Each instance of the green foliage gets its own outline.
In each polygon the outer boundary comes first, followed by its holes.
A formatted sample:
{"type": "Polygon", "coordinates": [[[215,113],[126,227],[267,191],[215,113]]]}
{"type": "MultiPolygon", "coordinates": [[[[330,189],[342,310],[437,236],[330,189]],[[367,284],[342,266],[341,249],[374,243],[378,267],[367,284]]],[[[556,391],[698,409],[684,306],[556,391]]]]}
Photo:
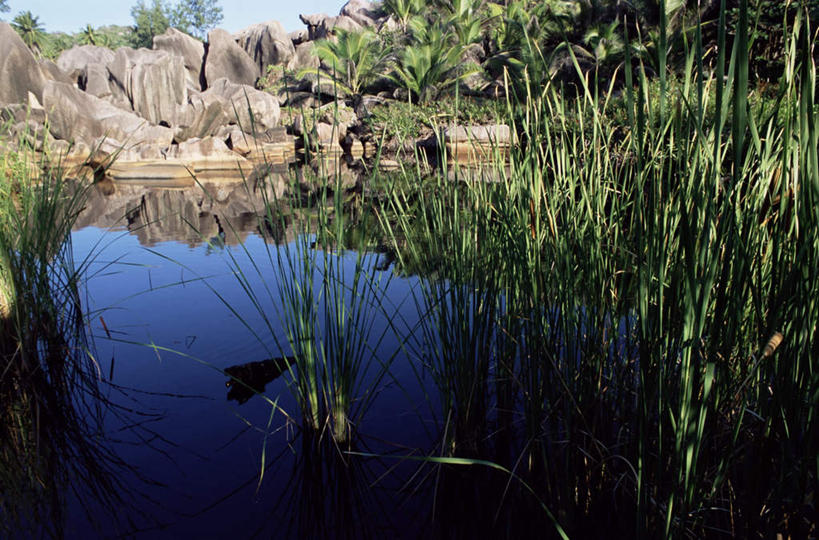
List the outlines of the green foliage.
{"type": "Polygon", "coordinates": [[[394,15],[403,29],[407,27],[409,20],[414,16],[421,14],[426,7],[426,3],[422,0],[384,0],[383,7],[387,13],[394,15]]]}
{"type": "Polygon", "coordinates": [[[7,3],[7,0],[0,0],[0,13],[6,13],[10,11],[10,8],[7,3]]]}
{"type": "Polygon", "coordinates": [[[69,49],[78,43],[78,39],[72,35],[60,32],[46,34],[43,40],[42,50],[41,51],[44,57],[54,60],[65,50],[69,49]]]}
{"type": "Polygon", "coordinates": [[[395,66],[389,77],[400,86],[408,90],[410,97],[425,103],[437,97],[440,92],[454,85],[464,77],[474,71],[462,64],[461,59],[466,46],[459,43],[455,34],[439,23],[430,23],[419,16],[411,20],[409,24],[412,34],[411,42],[399,55],[395,66]]]}
{"type": "Polygon", "coordinates": [[[388,52],[382,47],[377,35],[372,30],[364,30],[359,32],[337,31],[335,39],[331,40],[320,40],[315,45],[315,52],[325,65],[329,66],[331,78],[346,92],[353,95],[360,94],[381,75],[385,66],[388,52]]]}
{"type": "Polygon", "coordinates": [[[168,7],[162,0],[152,0],[151,5],[146,5],[145,0],[139,0],[131,9],[131,15],[134,20],[134,27],[132,37],[132,46],[149,48],[152,47],[154,37],[163,33],[171,26],[168,7]]]}
{"type": "Polygon", "coordinates": [[[216,26],[222,21],[223,17],[222,8],[218,4],[218,0],[180,0],[177,4],[167,12],[172,26],[182,31],[190,34],[201,39],[205,38],[208,31],[216,26]]]}
{"type": "Polygon", "coordinates": [[[99,46],[108,46],[108,44],[106,36],[97,32],[90,24],[87,24],[85,28],[80,32],[79,41],[81,44],[99,46]]]}
{"type": "Polygon", "coordinates": [[[29,10],[18,14],[12,21],[11,25],[18,33],[29,48],[38,53],[39,53],[45,37],[44,27],[40,22],[38,16],[34,16],[29,10]]]}

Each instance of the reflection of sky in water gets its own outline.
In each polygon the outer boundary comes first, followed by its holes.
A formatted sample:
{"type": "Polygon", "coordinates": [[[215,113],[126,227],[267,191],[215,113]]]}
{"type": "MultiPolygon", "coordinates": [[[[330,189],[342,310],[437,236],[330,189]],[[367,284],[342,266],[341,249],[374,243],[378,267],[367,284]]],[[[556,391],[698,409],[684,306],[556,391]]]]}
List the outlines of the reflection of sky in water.
{"type": "MultiPolygon", "coordinates": [[[[267,461],[280,454],[284,456],[266,473],[259,495],[254,495],[261,461],[262,435],[249,425],[263,429],[269,421],[271,406],[257,396],[241,406],[226,399],[226,378],[219,370],[232,365],[263,360],[277,347],[247,295],[240,288],[223,250],[168,241],[142,248],[139,238],[126,232],[87,227],[72,234],[77,261],[81,261],[94,249],[87,282],[88,308],[101,372],[107,377],[113,366],[113,383],[138,390],[125,397],[113,392],[112,399],[142,412],[163,414],[160,420],[146,423],[154,435],[143,433],[151,445],[111,422],[110,430],[127,444],[117,444],[118,454],[150,479],[168,487],[141,486],[158,504],[140,503],[144,510],[170,527],[166,530],[146,532],[146,536],[189,537],[243,537],[261,527],[265,537],[277,530],[277,520],[290,519],[278,514],[275,504],[290,482],[293,454],[285,445],[293,436],[293,428],[281,429],[268,439],[267,461]],[[261,344],[215,293],[221,294],[264,340],[261,344]],[[220,499],[244,484],[245,488],[211,508],[220,499]],[[100,316],[114,339],[108,340],[100,316]],[[152,349],[149,344],[179,352],[152,349]]],[[[423,424],[415,410],[423,401],[414,371],[400,353],[390,372],[398,384],[388,377],[381,383],[382,391],[365,417],[360,433],[409,446],[428,446],[423,424]]],[[[411,295],[417,279],[390,279],[384,313],[396,312],[409,328],[417,322],[416,308],[411,295]]],[[[280,249],[251,234],[244,244],[250,255],[262,264],[267,287],[276,294],[267,250],[280,249]]],[[[299,413],[282,377],[266,385],[266,395],[295,417],[299,413]]],[[[388,357],[399,345],[389,332],[377,355],[388,357]]],[[[377,316],[372,336],[380,336],[387,328],[386,316],[377,316]]],[[[256,291],[263,291],[262,277],[250,270],[246,275],[256,291]]],[[[351,274],[356,254],[345,255],[345,271],[351,274]]],[[[248,261],[240,247],[231,248],[243,265],[248,261]]],[[[284,415],[276,414],[272,426],[284,427],[284,415]]],[[[390,451],[383,443],[374,442],[371,451],[390,451]]],[[[267,312],[274,322],[277,316],[272,309],[267,312]]],[[[260,299],[270,299],[265,292],[259,292],[260,299]]],[[[376,255],[367,260],[375,265],[376,255]]],[[[426,403],[419,412],[428,412],[426,403]]],[[[72,533],[82,537],[82,529],[72,533]]]]}

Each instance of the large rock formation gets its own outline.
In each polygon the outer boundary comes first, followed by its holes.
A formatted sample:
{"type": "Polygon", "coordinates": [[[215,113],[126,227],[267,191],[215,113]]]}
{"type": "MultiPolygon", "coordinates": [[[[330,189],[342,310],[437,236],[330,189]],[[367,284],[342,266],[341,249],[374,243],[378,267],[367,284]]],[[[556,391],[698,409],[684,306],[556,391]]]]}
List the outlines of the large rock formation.
{"type": "Polygon", "coordinates": [[[300,14],[299,16],[301,21],[307,26],[308,36],[308,40],[312,41],[326,37],[326,28],[324,24],[326,19],[330,18],[327,14],[323,13],[318,14],[312,14],[308,15],[300,14]]]}
{"type": "Polygon", "coordinates": [[[77,80],[81,73],[87,66],[95,64],[106,67],[114,60],[115,54],[110,48],[89,45],[75,46],[61,53],[57,60],[57,66],[74,80],[77,80]]]}
{"type": "Polygon", "coordinates": [[[308,41],[295,46],[295,55],[290,64],[291,69],[297,70],[297,71],[311,68],[315,69],[319,67],[320,63],[319,59],[314,52],[314,44],[308,41]]]}
{"type": "Polygon", "coordinates": [[[163,147],[170,145],[173,139],[173,133],[171,129],[159,126],[152,126],[144,119],[118,108],[103,100],[82,91],[70,85],[54,81],[47,81],[44,86],[42,103],[48,117],[48,124],[52,135],[56,138],[68,141],[80,140],[93,145],[101,138],[109,138],[123,144],[147,143],[163,147]]]}
{"type": "Polygon", "coordinates": [[[182,57],[187,75],[187,81],[190,89],[203,90],[205,85],[202,75],[202,71],[205,53],[205,47],[203,43],[185,33],[170,27],[164,34],[154,37],[153,42],[153,49],[165,51],[173,55],[182,57]]]}
{"type": "Polygon", "coordinates": [[[349,17],[361,26],[368,27],[373,27],[377,26],[378,20],[383,14],[382,10],[375,4],[367,0],[349,0],[340,11],[340,15],[349,17]]]}
{"type": "Polygon", "coordinates": [[[204,67],[207,86],[209,88],[219,79],[225,78],[234,83],[254,86],[259,75],[259,71],[254,61],[233,39],[229,33],[221,29],[216,29],[208,32],[208,45],[204,67]]]}
{"type": "Polygon", "coordinates": [[[43,88],[47,79],[35,57],[16,32],[8,24],[0,22],[0,105],[6,104],[25,103],[28,99],[28,92],[32,93],[42,102],[43,88]]]}
{"type": "Polygon", "coordinates": [[[277,126],[280,118],[280,106],[276,97],[246,85],[235,84],[224,78],[215,81],[205,92],[191,98],[191,103],[202,108],[208,108],[214,103],[220,104],[229,123],[238,124],[244,132],[261,134],[268,130],[277,126]]]}
{"type": "Polygon", "coordinates": [[[254,60],[259,70],[259,75],[264,75],[268,65],[287,65],[295,55],[295,47],[284,27],[277,21],[273,20],[263,23],[253,25],[239,32],[235,36],[236,41],[254,60]]]}
{"type": "Polygon", "coordinates": [[[186,71],[183,58],[164,51],[140,49],[119,48],[116,53],[115,57],[108,67],[111,77],[111,84],[115,102],[122,102],[124,97],[129,102],[133,111],[154,124],[164,124],[168,126],[175,124],[179,110],[187,101],[186,71]]]}
{"type": "Polygon", "coordinates": [[[335,30],[356,31],[361,31],[364,27],[353,18],[346,15],[340,15],[335,17],[331,17],[325,14],[314,14],[310,15],[300,15],[300,18],[307,27],[309,39],[312,40],[324,39],[331,35],[335,30]]]}

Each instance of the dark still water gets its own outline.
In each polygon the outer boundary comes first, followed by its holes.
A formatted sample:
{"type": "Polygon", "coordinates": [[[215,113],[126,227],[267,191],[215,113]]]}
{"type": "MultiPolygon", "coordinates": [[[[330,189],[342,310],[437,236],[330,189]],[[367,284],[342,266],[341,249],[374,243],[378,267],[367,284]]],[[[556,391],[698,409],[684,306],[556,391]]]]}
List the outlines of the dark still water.
{"type": "MultiPolygon", "coordinates": [[[[305,246],[293,230],[269,230],[262,236],[256,214],[262,204],[242,183],[169,188],[122,184],[94,190],[72,238],[76,261],[88,260],[85,315],[90,319],[94,353],[107,397],[105,433],[94,444],[106,445],[115,457],[120,503],[115,512],[89,497],[70,497],[66,535],[72,538],[114,536],[154,538],[423,537],[432,529],[436,467],[399,457],[430,455],[439,436],[438,402],[408,337],[417,325],[420,308],[415,300],[418,277],[399,277],[379,253],[364,255],[361,265],[377,284],[379,304],[368,325],[369,344],[357,392],[374,398],[355,420],[353,441],[337,446],[326,429],[319,437],[305,435],[286,364],[274,359],[288,356],[286,331],[277,312],[277,253],[305,246]],[[224,371],[246,378],[263,396],[234,384],[224,371]],[[245,290],[255,291],[257,304],[245,290]]],[[[344,252],[334,256],[335,271],[352,276],[359,254],[344,252]]],[[[319,298],[320,313],[328,300],[319,298]]]]}

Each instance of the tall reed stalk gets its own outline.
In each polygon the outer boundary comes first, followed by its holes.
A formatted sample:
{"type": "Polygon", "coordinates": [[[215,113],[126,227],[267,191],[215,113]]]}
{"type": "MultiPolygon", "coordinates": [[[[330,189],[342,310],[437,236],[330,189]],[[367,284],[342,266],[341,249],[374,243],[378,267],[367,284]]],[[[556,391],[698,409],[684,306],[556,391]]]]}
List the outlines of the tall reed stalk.
{"type": "Polygon", "coordinates": [[[3,154],[0,166],[0,408],[0,536],[63,536],[67,516],[65,510],[67,498],[76,496],[90,508],[97,503],[109,513],[104,517],[89,514],[90,522],[96,524],[121,515],[127,496],[113,472],[123,465],[100,438],[107,402],[100,387],[100,374],[87,337],[80,290],[86,264],[73,260],[70,231],[83,204],[85,191],[62,179],[60,171],[41,159],[22,141],[18,149],[3,154]]]}
{"type": "MultiPolygon", "coordinates": [[[[576,66],[579,84],[567,90],[553,81],[526,80],[526,94],[509,100],[507,118],[524,143],[506,164],[495,162],[499,183],[437,181],[434,187],[395,189],[388,200],[383,225],[403,258],[426,260],[436,271],[428,276],[421,304],[430,316],[422,326],[426,345],[418,359],[436,374],[445,418],[478,417],[472,432],[489,433],[498,420],[503,391],[493,391],[502,380],[515,381],[517,457],[502,465],[522,473],[571,537],[617,533],[640,537],[726,534],[813,535],[809,507],[815,505],[819,442],[816,420],[818,381],[814,359],[818,350],[819,176],[812,28],[805,12],[786,22],[787,63],[772,107],[752,109],[755,91],[748,86],[748,1],[742,0],[729,56],[725,1],[720,6],[718,44],[706,50],[699,24],[691,32],[693,47],[669,55],[663,23],[658,54],[660,96],[654,99],[648,69],[628,53],[622,68],[624,88],[616,99],[617,77],[605,93],[576,66]],[[626,107],[626,125],[612,121],[614,107],[626,107]]],[[[452,443],[452,423],[444,423],[445,453],[470,457],[469,450],[452,443]]]]}

